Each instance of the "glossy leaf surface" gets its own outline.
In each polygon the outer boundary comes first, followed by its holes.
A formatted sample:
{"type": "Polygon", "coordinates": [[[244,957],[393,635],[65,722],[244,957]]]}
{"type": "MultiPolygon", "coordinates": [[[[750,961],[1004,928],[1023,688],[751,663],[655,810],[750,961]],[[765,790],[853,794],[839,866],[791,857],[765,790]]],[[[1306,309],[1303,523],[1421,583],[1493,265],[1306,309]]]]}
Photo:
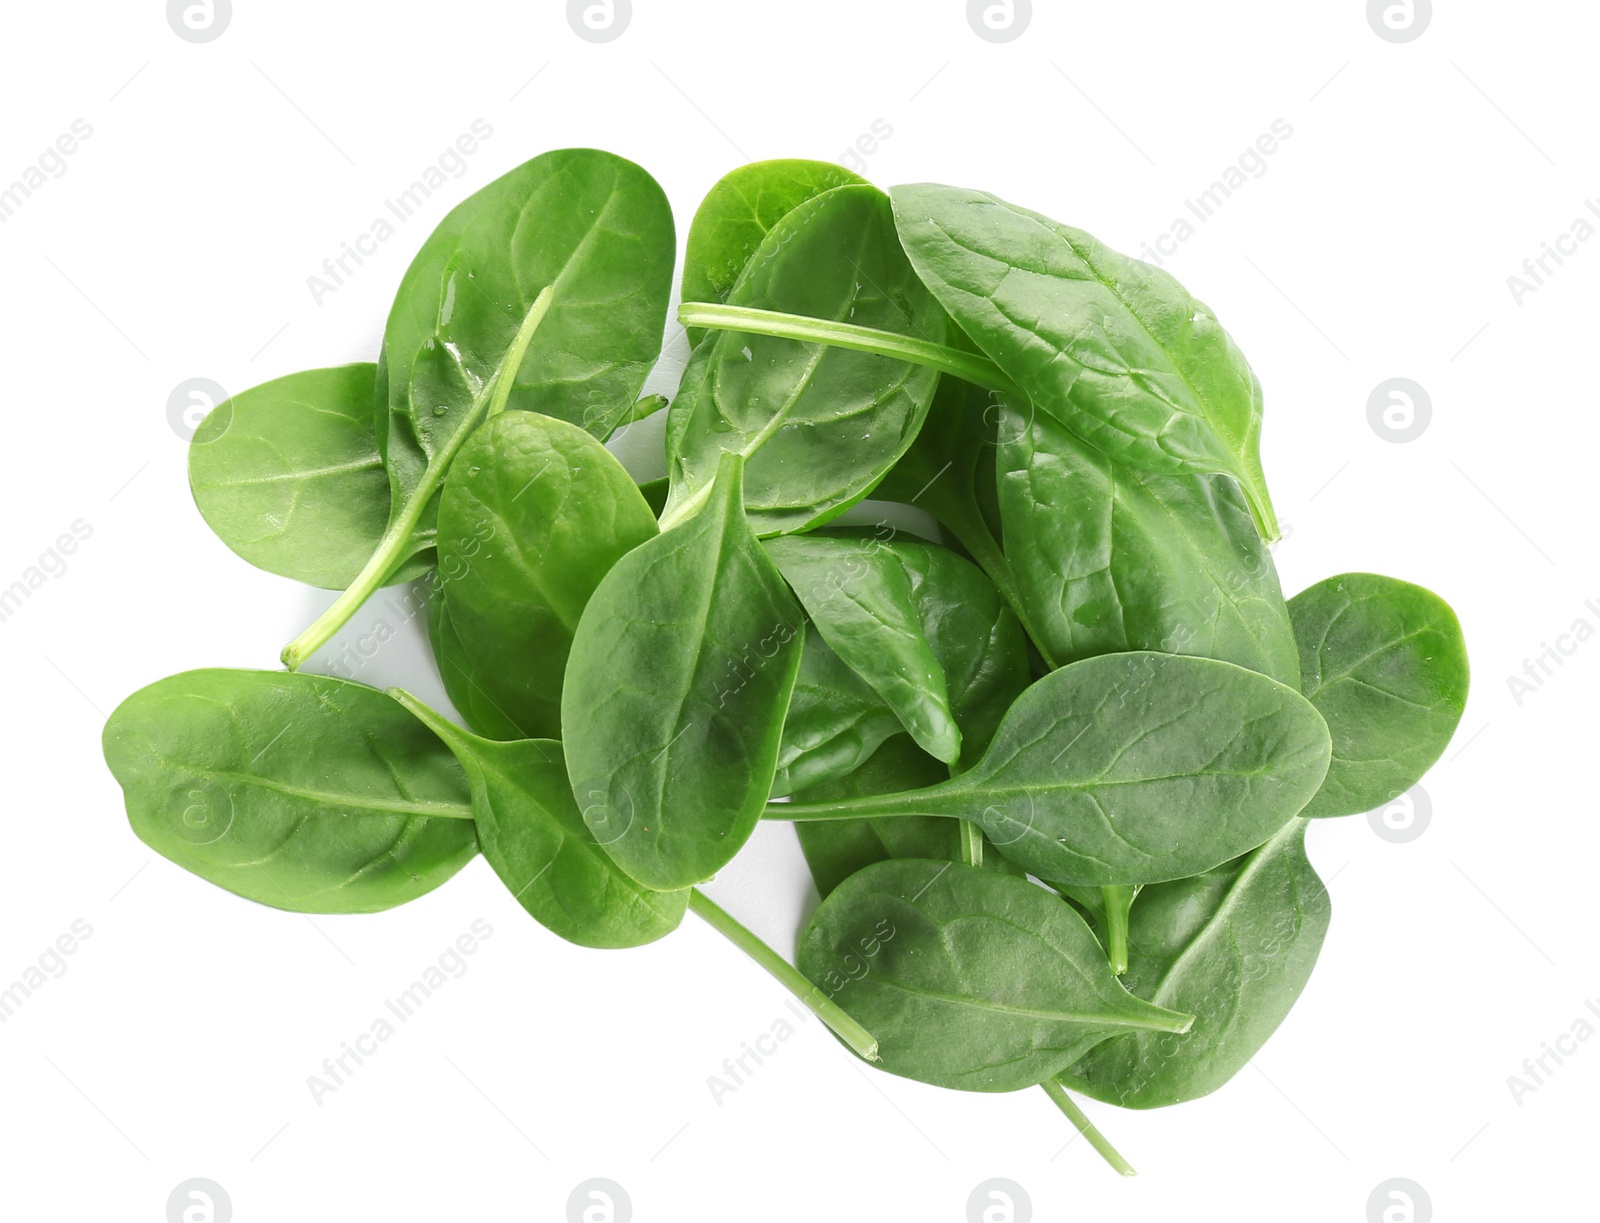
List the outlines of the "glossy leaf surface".
{"type": "Polygon", "coordinates": [[[677,928],[687,907],[688,891],[658,892],[642,887],[621,871],[588,831],[573,799],[559,743],[550,740],[492,741],[466,732],[401,692],[394,695],[448,745],[464,768],[470,783],[479,846],[493,869],[524,909],[545,927],[566,940],[586,947],[619,948],[647,944],[677,928]]]}
{"type": "Polygon", "coordinates": [[[798,967],[877,1037],[882,1069],[939,1086],[981,1091],[1016,1091],[1049,1079],[1105,1038],[1132,1027],[1181,1032],[1190,1017],[1145,1004],[1119,987],[1092,932],[1074,910],[1049,892],[1021,878],[947,862],[899,860],[876,863],[848,878],[824,900],[799,941],[798,967]]]}
{"type": "MultiPolygon", "coordinates": [[[[823,523],[861,499],[911,443],[922,424],[938,380],[934,372],[894,358],[731,331],[709,336],[696,348],[669,416],[668,463],[672,486],[663,524],[676,523],[704,499],[724,450],[739,453],[747,460],[745,499],[753,527],[762,536],[805,530],[823,523]]],[[[887,197],[870,186],[845,186],[820,194],[787,214],[769,233],[728,297],[731,304],[787,311],[816,318],[842,319],[938,340],[942,337],[943,313],[913,272],[896,238],[887,197]]]]}
{"type": "Polygon", "coordinates": [[[929,184],[895,187],[892,196],[901,240],[918,273],[963,330],[1035,404],[1116,460],[1149,471],[1223,473],[1241,481],[1265,538],[1278,537],[1259,459],[1262,389],[1242,354],[1211,312],[1165,271],[1121,255],[1087,234],[979,191],[929,184]]]}
{"type": "Polygon", "coordinates": [[[1308,980],[1330,922],[1329,895],[1305,854],[1306,821],[1296,819],[1254,852],[1199,876],[1145,887],[1131,910],[1128,935],[1129,967],[1121,981],[1129,990],[1154,1004],[1194,1014],[1195,1024],[1187,1034],[1130,1033],[1117,1036],[1094,1048],[1061,1078],[1066,1086],[1107,1102],[1135,1108],[1158,1107],[1196,1098],[1217,1089],[1247,1064],[1282,1022],[1308,980]]]}
{"type": "Polygon", "coordinates": [[[960,816],[976,821],[1000,851],[1039,878],[1083,885],[1134,884],[1178,878],[1210,869],[1264,842],[1309,802],[1326,773],[1330,749],[1327,729],[1316,711],[1300,694],[1264,676],[1215,660],[1147,653],[1098,656],[1063,668],[1034,683],[1010,709],[982,761],[949,783],[906,794],[822,804],[774,805],[768,812],[774,818],[911,814],[960,816]]]}
{"type": "Polygon", "coordinates": [[[1425,588],[1380,575],[1353,573],[1327,579],[1296,596],[1288,605],[1300,651],[1303,691],[1327,721],[1333,738],[1333,757],[1324,786],[1304,812],[1308,816],[1339,816],[1377,809],[1412,787],[1443,754],[1463,715],[1471,679],[1461,626],[1450,606],[1425,588]]]}
{"type": "Polygon", "coordinates": [[[451,878],[476,852],[468,784],[460,765],[439,738],[382,692],[343,680],[304,674],[216,669],[186,672],[157,682],[127,698],[110,717],[103,735],[104,757],[125,792],[129,819],[136,834],[157,852],[212,883],[264,905],[301,912],[356,913],[385,910],[416,898],[451,878]]]}
{"type": "Polygon", "coordinates": [[[772,786],[784,717],[800,661],[803,614],[746,522],[740,498],[740,459],[731,453],[723,462],[713,495],[695,516],[628,553],[603,579],[578,624],[561,702],[565,752],[575,793],[590,830],[626,872],[645,886],[672,891],[709,878],[736,853],[753,829],[772,786]]]}

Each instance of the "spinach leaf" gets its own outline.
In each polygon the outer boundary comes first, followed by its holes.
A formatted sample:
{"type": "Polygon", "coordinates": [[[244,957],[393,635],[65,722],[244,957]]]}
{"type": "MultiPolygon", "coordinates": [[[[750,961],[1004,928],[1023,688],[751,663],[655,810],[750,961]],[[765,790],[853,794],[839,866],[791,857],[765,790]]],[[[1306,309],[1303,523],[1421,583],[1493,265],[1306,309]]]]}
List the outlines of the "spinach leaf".
{"type": "Polygon", "coordinates": [[[904,859],[876,863],[847,878],[824,900],[800,939],[797,967],[877,1037],[881,1068],[904,1077],[963,1090],[1010,1091],[1032,1086],[1054,1076],[1102,1040],[1130,1028],[1182,1033],[1191,1017],[1140,1001],[1118,986],[1090,929],[1068,905],[1025,879],[948,862],[904,859]]]}
{"type": "Polygon", "coordinates": [[[491,741],[464,731],[401,690],[389,693],[450,747],[465,770],[471,786],[473,817],[481,850],[495,872],[527,912],[559,937],[582,946],[602,948],[632,947],[652,942],[677,928],[688,905],[688,891],[660,892],[641,887],[628,877],[593,840],[574,802],[559,743],[551,740],[491,741]]]}
{"type": "Polygon", "coordinates": [[[708,878],[730,859],[753,831],[773,782],[782,725],[800,661],[802,613],[746,522],[741,501],[741,458],[731,452],[722,460],[712,495],[694,517],[639,546],[620,560],[601,582],[579,621],[565,679],[561,710],[565,752],[575,794],[588,827],[625,872],[647,887],[670,891],[708,878]]]}
{"type": "Polygon", "coordinates": [[[1326,720],[1333,738],[1333,755],[1326,781],[1303,814],[1312,818],[1358,814],[1382,806],[1412,787],[1443,754],[1463,714],[1471,678],[1461,626],[1450,606],[1425,588],[1380,575],[1354,573],[1328,578],[1288,602],[1301,660],[1303,691],[1326,720]]]}
{"type": "Polygon", "coordinates": [[[771,795],[780,797],[843,778],[863,766],[881,745],[904,730],[891,708],[823,641],[815,626],[806,623],[801,662],[784,723],[771,795]]]}
{"type": "MultiPolygon", "coordinates": [[[[370,363],[292,373],[246,391],[216,406],[195,431],[189,453],[190,484],[196,504],[208,525],[235,553],[258,568],[314,586],[340,590],[353,581],[384,535],[390,512],[389,484],[377,447],[373,424],[375,366],[370,363]]],[[[411,580],[432,566],[432,553],[426,550],[391,576],[392,583],[411,580]]]]}
{"type": "Polygon", "coordinates": [[[959,815],[978,823],[999,851],[1040,878],[1082,885],[1134,884],[1179,878],[1210,869],[1265,841],[1312,798],[1327,771],[1330,750],[1327,726],[1305,697],[1267,677],[1215,660],[1141,652],[1094,657],[1050,673],[1023,693],[1005,717],[988,751],[972,769],[941,785],[897,795],[820,803],[771,805],[768,818],[799,819],[907,815],[959,815]]]}
{"type": "Polygon", "coordinates": [[[1160,1107],[1199,1097],[1217,1089],[1247,1064],[1281,1023],[1309,979],[1330,920],[1330,898],[1305,854],[1306,820],[1295,819],[1254,852],[1199,876],[1145,887],[1132,910],[1128,935],[1129,962],[1123,985],[1157,1005],[1194,1014],[1195,1024],[1186,1034],[1123,1033],[1097,1046],[1061,1076],[1060,1082],[1095,1098],[1132,1108],[1160,1107]]]}
{"type": "MultiPolygon", "coordinates": [[[[843,167],[829,163],[795,159],[778,159],[749,164],[735,169],[718,181],[700,204],[689,229],[681,285],[681,300],[688,302],[724,302],[769,231],[793,209],[835,186],[865,184],[865,180],[843,167]]],[[[691,344],[698,344],[705,333],[697,329],[689,329],[691,344]]]]}
{"type": "Polygon", "coordinates": [[[1008,558],[1040,651],[1057,665],[1104,653],[1149,650],[1216,658],[1256,670],[1292,687],[1300,686],[1299,657],[1273,561],[1253,525],[1236,485],[1225,476],[1159,475],[1119,466],[1043,413],[1029,417],[1008,406],[999,429],[999,498],[1008,558]]]}
{"type": "Polygon", "coordinates": [[[570,421],[602,437],[628,416],[661,346],[676,244],[670,208],[659,186],[637,165],[599,150],[569,149],[536,157],[482,189],[450,213],[425,243],[404,276],[385,329],[376,436],[390,479],[392,503],[388,530],[366,566],[340,600],[284,652],[291,670],[323,643],[387,575],[431,539],[439,488],[455,454],[476,425],[504,408],[529,409],[570,421]]]}
{"type": "Polygon", "coordinates": [[[562,680],[574,631],[587,602],[604,575],[626,553],[657,534],[656,520],[625,468],[593,436],[577,426],[533,412],[505,412],[478,428],[463,448],[445,484],[438,516],[441,595],[474,687],[499,715],[483,731],[501,738],[508,722],[520,739],[559,736],[562,680]]]}
{"type": "MultiPolygon", "coordinates": [[[[962,822],[951,818],[910,816],[882,819],[802,821],[795,824],[802,850],[820,895],[825,898],[845,879],[874,862],[895,858],[914,858],[962,861],[962,822]]],[[[797,802],[813,802],[899,792],[937,784],[947,778],[949,769],[920,749],[908,735],[900,734],[889,738],[865,764],[840,780],[825,783],[794,796],[797,802]]],[[[1020,875],[1021,869],[999,854],[984,854],[981,866],[1020,875]]]]}
{"type": "Polygon", "coordinates": [[[871,536],[856,539],[809,535],[774,539],[766,549],[828,646],[886,702],[922,749],[943,762],[955,763],[961,755],[961,734],[951,710],[945,674],[924,631],[908,574],[893,551],[871,536]]]}
{"type": "Polygon", "coordinates": [[[489,738],[507,741],[519,739],[521,735],[515,720],[499,706],[489,692],[485,678],[478,673],[455,625],[436,581],[427,604],[427,626],[430,644],[444,689],[454,707],[468,725],[489,738]]]}
{"type": "MultiPolygon", "coordinates": [[[[1025,639],[1016,619],[983,573],[947,549],[918,541],[857,532],[836,537],[894,559],[908,577],[917,622],[946,681],[950,708],[962,735],[961,767],[972,765],[988,745],[1005,712],[1030,681],[1025,639]]],[[[891,707],[808,626],[806,647],[784,731],[774,795],[780,795],[841,778],[861,766],[882,743],[903,728],[891,707]]]]}
{"type": "MultiPolygon", "coordinates": [[[[520,363],[534,333],[549,310],[553,297],[553,286],[540,292],[506,354],[464,413],[467,420],[427,462],[415,486],[397,503],[383,538],[356,578],[321,616],[282,651],[282,661],[290,671],[296,670],[341,627],[370,594],[413,557],[425,538],[431,547],[436,530],[436,496],[454,459],[477,423],[504,410],[510,388],[510,374],[520,363]]],[[[396,469],[390,457],[386,456],[392,478],[396,469]]]]}
{"type": "Polygon", "coordinates": [[[425,894],[452,877],[476,852],[467,778],[444,742],[381,692],[348,681],[313,675],[215,669],[187,672],[159,681],[130,696],[114,711],[103,732],[105,761],[125,792],[129,820],[138,837],[160,854],[212,883],[264,905],[300,912],[363,913],[391,908],[425,894]]]}
{"type": "Polygon", "coordinates": [[[1192,297],[1170,274],[1112,251],[1087,234],[981,192],[931,184],[894,187],[891,196],[901,241],[917,272],[960,327],[1035,404],[1116,460],[1149,471],[1227,474],[1241,482],[1262,536],[1276,540],[1278,532],[1259,458],[1262,405],[1261,386],[1235,344],[1205,305],[1192,297]]]}
{"type": "MultiPolygon", "coordinates": [[[[938,382],[935,372],[888,357],[728,330],[707,337],[694,353],[668,422],[668,464],[672,485],[663,527],[682,521],[706,499],[722,452],[735,451],[747,459],[746,502],[756,533],[762,536],[808,530],[841,513],[866,495],[917,435],[938,382]]],[[[911,269],[897,241],[887,197],[871,186],[844,186],[822,193],[788,213],[768,234],[729,295],[731,304],[792,311],[822,319],[846,320],[941,339],[943,314],[911,269]]]]}

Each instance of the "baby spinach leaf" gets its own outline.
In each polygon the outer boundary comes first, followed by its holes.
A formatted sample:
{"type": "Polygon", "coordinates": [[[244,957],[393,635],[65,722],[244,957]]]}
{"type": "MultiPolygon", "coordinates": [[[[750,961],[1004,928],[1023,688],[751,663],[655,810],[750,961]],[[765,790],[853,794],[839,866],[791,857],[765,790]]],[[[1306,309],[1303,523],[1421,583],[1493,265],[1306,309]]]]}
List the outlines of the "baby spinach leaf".
{"type": "MultiPolygon", "coordinates": [[[[825,897],[847,878],[874,862],[898,857],[962,861],[962,822],[951,818],[911,816],[882,819],[803,821],[795,824],[803,852],[820,895],[825,897]]],[[[948,769],[919,748],[909,736],[900,733],[888,739],[866,763],[846,777],[797,794],[796,801],[811,802],[899,792],[936,784],[948,778],[948,769]]],[[[991,853],[983,856],[982,867],[1020,874],[1022,870],[1000,855],[991,853]]]]}
{"type": "Polygon", "coordinates": [[[1007,556],[1040,650],[1057,665],[1104,653],[1149,650],[1216,658],[1262,672],[1292,687],[1299,687],[1299,658],[1273,561],[1252,523],[1237,486],[1226,477],[1209,475],[1158,475],[1121,466],[1077,438],[1054,418],[1007,408],[999,429],[999,493],[1007,556]]]}
{"type": "MultiPolygon", "coordinates": [[[[794,208],[837,186],[865,184],[865,180],[843,167],[829,163],[795,159],[779,159],[748,164],[735,169],[718,181],[700,204],[688,231],[680,297],[685,302],[724,302],[769,231],[794,208]]],[[[690,328],[691,343],[698,344],[704,333],[690,328]]]]}
{"type": "MultiPolygon", "coordinates": [[[[317,587],[340,590],[353,581],[384,535],[390,512],[389,484],[376,443],[373,424],[375,366],[369,363],[294,373],[247,390],[216,406],[194,433],[189,453],[190,484],[196,504],[209,526],[237,555],[259,568],[317,587]]],[[[392,583],[411,580],[432,566],[432,553],[426,550],[391,576],[392,583]]]]}
{"type": "Polygon", "coordinates": [[[1330,898],[1305,854],[1306,821],[1296,818],[1254,852],[1199,876],[1145,887],[1131,912],[1128,937],[1129,962],[1123,985],[1157,1005],[1194,1014],[1195,1024],[1186,1034],[1126,1033],[1098,1045],[1060,1077],[1060,1082],[1095,1098],[1132,1108],[1154,1108],[1189,1100],[1216,1090],[1249,1062],[1280,1024],[1308,981],[1330,921],[1330,898]]]}
{"type": "Polygon", "coordinates": [[[891,708],[825,642],[813,624],[806,623],[801,662],[783,728],[771,795],[779,797],[843,778],[864,765],[881,744],[904,730],[891,708]]]}
{"type": "Polygon", "coordinates": [[[688,903],[688,891],[661,892],[642,887],[621,871],[589,833],[574,801],[559,742],[547,740],[491,741],[462,730],[401,690],[389,693],[428,727],[453,751],[469,777],[478,843],[488,862],[525,910],[549,930],[568,941],[587,947],[619,948],[643,945],[668,934],[679,925],[688,903]]]}
{"type": "Polygon", "coordinates": [[[846,879],[824,900],[799,941],[797,966],[877,1037],[881,1068],[904,1077],[961,1090],[1012,1091],[1052,1078],[1099,1042],[1130,1028],[1182,1033],[1191,1017],[1142,1002],[1118,986],[1091,931],[1075,911],[1048,892],[1024,879],[949,862],[906,859],[875,863],[846,879]]]}
{"type": "Polygon", "coordinates": [[[428,601],[427,624],[430,644],[443,685],[451,703],[468,725],[489,738],[508,741],[522,737],[516,721],[497,704],[489,690],[489,682],[477,670],[454,624],[447,604],[435,582],[428,601]]]}
{"type": "Polygon", "coordinates": [[[1326,720],[1332,734],[1333,755],[1326,781],[1303,815],[1327,817],[1361,813],[1382,806],[1412,787],[1443,754],[1463,714],[1471,678],[1461,626],[1450,606],[1432,592],[1404,581],[1372,574],[1354,573],[1328,578],[1296,596],[1288,605],[1300,653],[1304,692],[1326,720]]]}
{"type": "MultiPolygon", "coordinates": [[[[694,353],[668,422],[668,464],[672,487],[662,526],[681,522],[705,500],[723,451],[739,452],[746,460],[746,503],[758,536],[804,531],[832,518],[863,498],[913,440],[927,412],[938,377],[933,371],[888,357],[728,330],[706,338],[694,353]]],[[[822,193],[789,212],[768,234],[729,295],[730,303],[794,312],[821,319],[844,319],[939,340],[944,316],[912,270],[896,240],[888,198],[871,186],[844,186],[822,193]]]]}
{"type": "Polygon", "coordinates": [[[220,887],[268,906],[300,912],[360,913],[384,910],[424,895],[453,876],[476,852],[467,778],[444,742],[381,692],[351,682],[313,675],[214,669],[187,672],[159,681],[132,695],[114,711],[103,733],[104,758],[125,792],[129,820],[140,839],[163,856],[220,887]]]}
{"type": "Polygon", "coordinates": [[[1234,342],[1205,305],[1192,297],[1169,273],[1112,251],[1091,236],[982,192],[930,184],[894,187],[892,197],[901,241],[918,273],[959,326],[1034,403],[1114,459],[1150,471],[1227,474],[1241,482],[1262,536],[1279,536],[1258,454],[1263,402],[1260,385],[1234,342]]]}
{"type": "Polygon", "coordinates": [[[923,629],[908,574],[893,551],[871,536],[853,539],[806,534],[769,541],[767,551],[802,604],[824,641],[887,703],[923,750],[946,763],[955,763],[961,754],[961,735],[952,712],[944,672],[923,629]]]}
{"type": "Polygon", "coordinates": [[[514,726],[519,739],[558,736],[562,681],[574,631],[586,604],[605,573],[628,551],[657,534],[656,521],[630,475],[599,441],[580,427],[533,412],[505,412],[478,428],[463,448],[445,484],[439,511],[438,550],[442,597],[474,685],[501,716],[490,734],[514,726]]]}
{"type": "MultiPolygon", "coordinates": [[[[947,549],[918,541],[858,532],[836,536],[893,557],[907,574],[918,624],[946,681],[951,711],[962,734],[961,768],[972,764],[986,748],[1007,709],[1030,681],[1025,639],[1017,621],[983,573],[947,549]]],[[[784,731],[774,795],[781,795],[841,778],[861,766],[882,743],[903,728],[891,708],[808,626],[806,647],[784,731]]]]}
{"type": "Polygon", "coordinates": [[[772,787],[782,726],[800,661],[802,612],[746,523],[741,501],[741,458],[730,452],[722,461],[713,494],[695,516],[632,550],[602,580],[579,620],[565,679],[561,711],[567,763],[585,823],[625,872],[647,887],[670,891],[709,878],[734,855],[753,830],[772,787]]]}
{"type": "Polygon", "coordinates": [[[1206,871],[1262,843],[1308,803],[1327,771],[1330,748],[1327,727],[1306,698],[1266,676],[1214,660],[1142,652],[1100,656],[1061,668],[1033,684],[1009,710],[986,754],[972,769],[941,785],[898,795],[768,807],[768,818],[797,819],[906,815],[952,815],[977,821],[999,851],[1040,878],[1097,886],[1161,881],[1206,871]]]}
{"type": "MultiPolygon", "coordinates": [[[[470,435],[474,425],[503,411],[509,393],[511,372],[517,367],[553,300],[554,287],[547,287],[536,299],[509,349],[466,411],[467,423],[455,431],[445,445],[428,459],[414,487],[397,500],[385,535],[356,578],[322,615],[282,651],[282,661],[289,670],[296,670],[342,626],[362,603],[415,555],[424,538],[431,544],[436,530],[436,495],[455,456],[470,435]]],[[[395,471],[392,447],[386,458],[392,478],[395,471]]]]}
{"type": "Polygon", "coordinates": [[[329,638],[376,586],[426,542],[431,542],[439,486],[460,445],[481,421],[505,408],[538,410],[605,436],[629,414],[661,345],[676,242],[670,208],[659,186],[637,165],[599,150],[571,149],[536,157],[487,186],[452,211],[428,239],[403,278],[385,330],[376,436],[390,479],[392,506],[386,536],[345,595],[284,652],[284,661],[292,670],[329,638]]]}

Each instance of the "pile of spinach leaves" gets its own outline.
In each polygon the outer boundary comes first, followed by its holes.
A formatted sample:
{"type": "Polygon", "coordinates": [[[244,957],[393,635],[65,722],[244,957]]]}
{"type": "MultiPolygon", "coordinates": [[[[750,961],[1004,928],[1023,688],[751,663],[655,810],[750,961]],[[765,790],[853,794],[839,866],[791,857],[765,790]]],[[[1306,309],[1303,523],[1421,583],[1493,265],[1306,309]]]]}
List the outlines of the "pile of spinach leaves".
{"type": "Polygon", "coordinates": [[[1307,981],[1329,922],[1329,899],[1304,850],[1311,820],[1372,810],[1405,791],[1440,757],[1461,716],[1469,679],[1460,626],[1448,605],[1424,589],[1371,573],[1334,576],[1286,602],[1268,549],[1277,527],[1260,460],[1263,391],[1230,334],[1174,279],[1076,230],[977,191],[918,184],[886,193],[837,166],[797,160],[750,164],[717,183],[693,219],[680,281],[693,353],[675,397],[640,397],[666,330],[677,237],[665,194],[636,164],[581,148],[538,156],[465,200],[430,235],[401,282],[377,362],[283,376],[220,405],[193,436],[189,473],[199,511],[231,550],[262,569],[343,592],[283,653],[286,671],[200,670],[162,679],[127,698],[105,726],[104,751],[138,837],[188,871],[258,903],[304,913],[377,912],[426,894],[480,851],[520,905],[558,937],[596,948],[636,947],[670,934],[692,908],[797,993],[857,1053],[893,1073],[956,1089],[1005,1092],[1040,1085],[1119,1170],[1130,1171],[1067,1093],[1144,1109],[1192,1099],[1226,1083],[1274,1031],[1307,981]],[[460,724],[411,697],[300,670],[376,589],[426,579],[429,639],[460,724]],[[733,858],[761,819],[795,821],[821,899],[790,965],[697,890],[733,858]],[[604,444],[620,427],[663,410],[668,479],[641,487],[604,444]],[[868,497],[927,510],[935,538],[914,537],[855,507],[868,497]]]}

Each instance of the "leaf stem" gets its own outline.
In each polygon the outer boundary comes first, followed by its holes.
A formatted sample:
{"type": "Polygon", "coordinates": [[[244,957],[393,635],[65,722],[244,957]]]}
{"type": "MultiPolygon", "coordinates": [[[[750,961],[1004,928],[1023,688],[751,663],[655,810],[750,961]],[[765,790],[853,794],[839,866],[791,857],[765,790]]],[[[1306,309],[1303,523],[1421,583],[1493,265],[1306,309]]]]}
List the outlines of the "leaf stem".
{"type": "Polygon", "coordinates": [[[821,990],[760,939],[712,901],[698,887],[690,891],[689,908],[736,945],[794,995],[858,1055],[869,1061],[878,1061],[878,1041],[821,990]]]}
{"type": "Polygon", "coordinates": [[[963,819],[959,821],[962,840],[962,855],[965,865],[977,868],[983,866],[984,850],[984,836],[980,827],[971,820],[963,819]]]}
{"type": "Polygon", "coordinates": [[[982,356],[892,332],[847,323],[749,307],[691,301],[680,305],[678,318],[687,327],[699,327],[740,332],[839,347],[901,360],[931,368],[1020,399],[1022,394],[994,363],[982,356]]]}
{"type": "Polygon", "coordinates": [[[380,543],[354,581],[318,618],[280,653],[286,669],[296,671],[343,627],[365,601],[418,551],[412,540],[426,510],[455,457],[480,420],[503,411],[516,373],[534,332],[550,307],[554,286],[547,287],[537,297],[491,379],[485,383],[444,446],[432,456],[400,512],[394,515],[380,543]]]}
{"type": "Polygon", "coordinates": [[[1101,888],[1105,914],[1106,949],[1112,972],[1119,977],[1128,970],[1128,941],[1129,915],[1135,892],[1133,887],[1126,885],[1106,885],[1101,888]]]}
{"type": "Polygon", "coordinates": [[[1093,1124],[1087,1116],[1056,1080],[1050,1079],[1040,1085],[1049,1097],[1111,1167],[1121,1175],[1127,1177],[1136,1176],[1137,1172],[1093,1124]]]}

